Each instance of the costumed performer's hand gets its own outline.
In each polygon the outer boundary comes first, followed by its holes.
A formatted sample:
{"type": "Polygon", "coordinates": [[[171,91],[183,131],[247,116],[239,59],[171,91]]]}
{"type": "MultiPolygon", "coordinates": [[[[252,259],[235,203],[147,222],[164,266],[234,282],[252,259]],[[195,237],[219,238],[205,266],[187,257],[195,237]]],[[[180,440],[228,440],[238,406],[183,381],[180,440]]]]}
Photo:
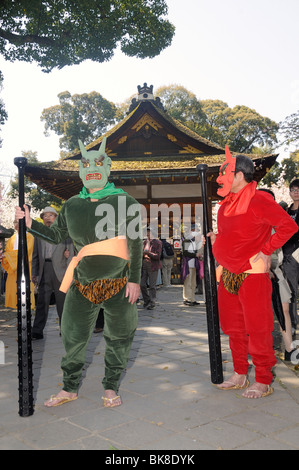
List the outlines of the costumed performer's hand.
{"type": "Polygon", "coordinates": [[[139,298],[140,292],[140,285],[136,283],[128,282],[126,286],[126,297],[128,297],[129,303],[134,304],[137,300],[139,298]]]}
{"type": "Polygon", "coordinates": [[[269,272],[270,271],[271,263],[271,255],[266,255],[262,252],[260,251],[257,255],[252,261],[254,263],[258,261],[260,259],[262,259],[264,263],[265,267],[265,272],[269,272]]]}
{"type": "MultiPolygon", "coordinates": [[[[207,237],[209,237],[211,241],[212,246],[213,245],[216,239],[216,234],[213,232],[208,232],[207,235],[207,237]]],[[[202,242],[203,246],[205,245],[206,241],[205,237],[203,235],[202,238],[202,242]]]]}
{"type": "Polygon", "coordinates": [[[269,275],[269,276],[271,280],[275,279],[275,276],[271,269],[270,268],[269,275]]]}
{"type": "Polygon", "coordinates": [[[26,227],[31,228],[32,223],[32,219],[30,216],[29,210],[27,205],[24,204],[25,213],[20,207],[16,207],[15,215],[15,219],[18,220],[23,219],[25,216],[25,221],[26,227]]]}

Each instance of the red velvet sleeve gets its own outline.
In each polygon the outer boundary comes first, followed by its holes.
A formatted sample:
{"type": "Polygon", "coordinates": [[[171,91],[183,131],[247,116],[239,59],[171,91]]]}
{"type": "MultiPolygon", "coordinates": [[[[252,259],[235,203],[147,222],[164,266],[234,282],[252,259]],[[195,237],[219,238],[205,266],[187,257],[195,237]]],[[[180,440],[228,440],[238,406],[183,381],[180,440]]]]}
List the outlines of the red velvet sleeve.
{"type": "Polygon", "coordinates": [[[255,195],[250,202],[247,212],[243,214],[229,217],[224,215],[225,211],[225,204],[221,206],[218,212],[218,234],[215,242],[213,246],[213,253],[217,262],[232,272],[236,274],[246,271],[251,267],[249,259],[261,251],[266,255],[270,255],[277,249],[284,245],[291,236],[298,231],[298,226],[293,220],[274,200],[272,196],[265,192],[260,191],[256,191],[255,195]],[[271,234],[273,228],[275,229],[275,233],[271,234]]]}
{"type": "Polygon", "coordinates": [[[270,194],[269,193],[257,193],[257,203],[254,212],[256,215],[262,217],[264,221],[274,228],[275,231],[265,243],[260,251],[267,255],[271,255],[274,251],[282,246],[298,231],[298,227],[294,220],[289,215],[280,205],[275,202],[270,194]],[[266,199],[265,203],[263,199],[266,199]]]}

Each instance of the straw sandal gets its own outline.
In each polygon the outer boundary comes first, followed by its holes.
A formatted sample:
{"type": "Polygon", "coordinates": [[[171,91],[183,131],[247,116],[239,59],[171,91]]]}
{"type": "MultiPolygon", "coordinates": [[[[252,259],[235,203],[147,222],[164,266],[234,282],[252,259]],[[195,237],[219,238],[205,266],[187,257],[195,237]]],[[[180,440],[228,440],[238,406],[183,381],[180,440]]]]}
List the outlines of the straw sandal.
{"type": "MultiPolygon", "coordinates": [[[[228,390],[242,390],[248,387],[250,383],[249,382],[247,378],[245,376],[243,384],[236,384],[233,382],[228,380],[224,381],[221,385],[225,384],[229,384],[232,386],[226,387],[222,387],[219,385],[217,385],[217,388],[221,390],[227,391],[228,390]]],[[[236,373],[235,373],[235,375],[240,375],[236,373]]]]}
{"type": "Polygon", "coordinates": [[[122,403],[117,404],[113,402],[116,400],[121,398],[119,397],[121,396],[116,396],[112,398],[108,398],[103,396],[102,398],[103,400],[104,407],[111,408],[116,407],[121,405],[122,403]]]}
{"type": "Polygon", "coordinates": [[[253,384],[252,388],[249,388],[241,395],[245,398],[252,399],[257,399],[266,397],[272,394],[273,394],[274,390],[269,384],[268,387],[266,391],[264,392],[253,387],[255,386],[253,384]],[[252,397],[246,396],[246,392],[252,392],[256,394],[256,396],[252,397]]]}
{"type": "Polygon", "coordinates": [[[47,405],[45,404],[46,407],[55,407],[60,406],[64,404],[72,401],[77,400],[78,396],[72,398],[70,397],[64,396],[60,396],[52,395],[49,400],[47,405]]]}

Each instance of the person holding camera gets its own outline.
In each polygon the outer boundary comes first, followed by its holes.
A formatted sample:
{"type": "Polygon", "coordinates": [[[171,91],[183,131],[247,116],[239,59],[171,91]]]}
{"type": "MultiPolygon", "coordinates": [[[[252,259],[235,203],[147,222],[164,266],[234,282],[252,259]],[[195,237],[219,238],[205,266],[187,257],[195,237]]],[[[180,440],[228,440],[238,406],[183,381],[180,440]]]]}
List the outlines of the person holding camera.
{"type": "Polygon", "coordinates": [[[181,275],[181,279],[183,283],[183,304],[190,306],[194,306],[199,303],[195,300],[195,294],[197,282],[197,275],[200,269],[199,260],[201,256],[199,249],[201,248],[202,244],[201,236],[200,232],[195,231],[195,225],[191,225],[191,231],[185,234],[185,236],[182,242],[182,256],[181,275]]]}

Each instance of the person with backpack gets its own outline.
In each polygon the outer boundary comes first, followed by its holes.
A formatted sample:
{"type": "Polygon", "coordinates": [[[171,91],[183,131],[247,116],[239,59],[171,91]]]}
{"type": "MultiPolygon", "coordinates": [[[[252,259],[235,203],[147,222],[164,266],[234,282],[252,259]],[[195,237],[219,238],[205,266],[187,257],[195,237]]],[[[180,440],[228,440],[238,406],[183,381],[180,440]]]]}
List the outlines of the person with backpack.
{"type": "Polygon", "coordinates": [[[151,310],[155,308],[156,296],[156,290],[157,288],[156,283],[159,269],[161,269],[162,265],[161,261],[162,245],[161,241],[157,237],[157,235],[154,230],[149,227],[147,229],[147,238],[143,240],[143,255],[140,286],[143,299],[144,303],[142,307],[151,310]]]}
{"type": "Polygon", "coordinates": [[[200,260],[201,254],[199,250],[202,247],[201,232],[197,230],[195,224],[191,224],[191,231],[189,228],[183,233],[182,248],[181,281],[183,284],[183,303],[188,306],[194,306],[200,303],[195,300],[195,293],[197,284],[197,280],[200,272],[200,260]]]}
{"type": "Polygon", "coordinates": [[[171,273],[173,265],[174,253],[174,251],[172,245],[165,239],[161,239],[162,243],[162,278],[163,286],[168,288],[171,284],[171,273]]]}

